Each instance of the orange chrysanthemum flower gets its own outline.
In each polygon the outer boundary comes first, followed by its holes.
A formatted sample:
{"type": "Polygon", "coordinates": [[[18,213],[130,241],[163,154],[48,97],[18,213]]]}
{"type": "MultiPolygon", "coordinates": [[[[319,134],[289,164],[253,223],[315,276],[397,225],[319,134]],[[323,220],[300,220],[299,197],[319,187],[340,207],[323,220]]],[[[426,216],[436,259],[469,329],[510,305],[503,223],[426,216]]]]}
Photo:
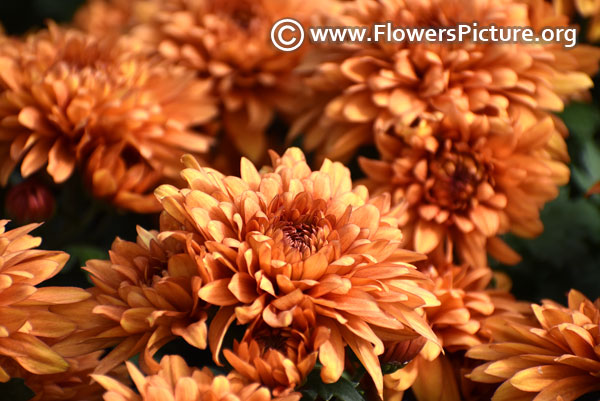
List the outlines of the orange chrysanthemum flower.
{"type": "Polygon", "coordinates": [[[201,369],[191,369],[179,355],[167,355],[162,358],[158,372],[154,375],[145,377],[132,363],[127,362],[127,369],[138,390],[139,395],[129,387],[115,379],[100,375],[93,375],[94,379],[100,383],[107,391],[104,397],[105,401],[115,400],[132,401],[224,401],[289,401],[285,399],[272,398],[269,390],[256,384],[247,384],[234,375],[224,376],[216,376],[207,368],[201,369]]]}
{"type": "Polygon", "coordinates": [[[234,340],[233,350],[225,349],[224,356],[231,365],[237,372],[251,381],[260,383],[271,389],[273,396],[290,396],[295,388],[302,384],[315,365],[317,359],[319,347],[327,340],[329,333],[325,327],[317,325],[317,320],[314,312],[307,299],[304,303],[306,308],[300,305],[292,310],[293,316],[293,322],[291,327],[274,328],[265,323],[260,319],[256,321],[247,329],[243,339],[240,343],[234,340]]]}
{"type": "Polygon", "coordinates": [[[60,271],[68,259],[68,255],[62,252],[32,249],[40,245],[41,240],[27,234],[39,225],[33,224],[5,232],[6,220],[0,220],[0,382],[7,382],[13,374],[20,376],[19,371],[35,375],[53,374],[66,371],[69,367],[67,361],[48,343],[76,331],[77,325],[48,310],[50,306],[82,301],[90,296],[87,292],[79,288],[63,287],[50,287],[36,288],[35,286],[52,277],[60,271]]]}
{"type": "Polygon", "coordinates": [[[542,117],[522,107],[518,118],[509,126],[495,126],[485,133],[474,126],[463,131],[454,128],[454,123],[463,117],[452,112],[446,116],[448,121],[433,135],[413,135],[403,138],[381,131],[376,134],[375,140],[381,155],[381,160],[360,159],[361,166],[368,177],[367,185],[382,191],[391,191],[395,200],[405,199],[409,207],[401,225],[412,248],[424,253],[457,251],[462,262],[474,265],[487,265],[486,250],[498,260],[512,265],[521,258],[497,236],[510,231],[522,237],[534,237],[542,232],[543,226],[539,213],[544,204],[558,195],[558,186],[568,182],[570,172],[564,162],[568,160],[566,146],[561,136],[554,129],[557,120],[549,115],[542,117]]]}
{"type": "MultiPolygon", "coordinates": [[[[410,132],[423,136],[431,135],[446,114],[454,110],[460,117],[455,126],[462,129],[475,123],[484,134],[488,129],[504,124],[520,110],[514,110],[515,105],[536,110],[558,111],[563,109],[563,99],[586,90],[592,86],[590,75],[597,70],[600,51],[590,46],[580,45],[573,49],[565,49],[561,43],[539,44],[475,43],[469,42],[452,44],[405,41],[401,43],[391,43],[381,40],[367,45],[342,47],[337,59],[328,54],[326,59],[308,79],[319,97],[330,97],[323,110],[322,102],[315,102],[315,107],[299,120],[292,132],[306,131],[306,150],[318,150],[327,157],[338,159],[350,156],[360,144],[373,142],[373,130],[389,129],[402,138],[410,132]]],[[[399,27],[449,27],[475,20],[480,27],[494,24],[499,27],[530,26],[536,30],[546,27],[563,27],[568,25],[568,20],[554,12],[551,5],[541,0],[464,0],[390,1],[363,0],[345,2],[341,12],[330,24],[368,27],[386,20],[399,27]]]]}
{"type": "Polygon", "coordinates": [[[515,301],[506,288],[496,289],[489,288],[494,273],[488,268],[478,268],[442,264],[437,268],[429,264],[426,269],[433,281],[433,291],[440,301],[440,306],[426,309],[427,318],[445,351],[445,355],[440,355],[439,350],[426,345],[419,356],[402,369],[385,377],[387,400],[401,400],[403,391],[411,387],[418,400],[453,400],[458,401],[468,399],[469,384],[462,379],[460,361],[463,357],[463,352],[475,346],[489,341],[491,334],[482,328],[482,323],[492,315],[497,316],[519,318],[528,311],[528,304],[515,301]]]}
{"type": "Polygon", "coordinates": [[[308,27],[313,19],[324,11],[329,1],[280,0],[165,0],[150,22],[134,29],[135,34],[149,44],[152,51],[157,48],[163,57],[186,65],[196,70],[200,76],[214,81],[215,96],[220,100],[221,112],[220,120],[228,141],[242,154],[257,162],[266,158],[267,142],[266,131],[277,111],[286,115],[298,109],[298,94],[303,93],[303,87],[295,72],[305,52],[306,45],[293,52],[281,52],[271,43],[270,32],[275,21],[291,16],[308,27]]]}
{"type": "Polygon", "coordinates": [[[577,291],[571,290],[568,297],[568,307],[561,306],[552,301],[544,301],[541,305],[531,304],[534,317],[531,322],[519,322],[503,319],[490,319],[486,325],[493,335],[493,342],[475,347],[467,352],[468,357],[481,360],[489,361],[475,368],[469,376],[471,380],[487,383],[502,383],[494,393],[493,400],[556,400],[571,401],[587,393],[600,390],[600,330],[600,299],[593,303],[577,291]]]}
{"type": "Polygon", "coordinates": [[[87,182],[96,196],[109,199],[118,206],[141,212],[155,211],[158,205],[151,192],[157,184],[175,179],[179,169],[179,159],[184,152],[206,153],[210,144],[210,138],[188,130],[191,125],[207,121],[217,111],[208,96],[209,84],[196,79],[193,73],[183,68],[150,59],[144,54],[134,52],[125,41],[97,39],[74,30],[64,30],[51,25],[49,29],[29,36],[24,44],[18,43],[0,52],[0,119],[2,126],[0,138],[0,183],[5,185],[14,167],[20,162],[22,176],[28,176],[47,165],[47,171],[58,184],[70,177],[76,165],[80,165],[87,182]]]}
{"type": "Polygon", "coordinates": [[[115,239],[110,252],[110,260],[89,260],[84,269],[88,271],[95,286],[91,291],[94,296],[94,301],[78,305],[79,314],[87,316],[96,315],[96,321],[88,325],[79,335],[69,337],[60,344],[61,350],[74,348],[91,351],[114,346],[113,350],[105,356],[95,369],[96,373],[103,374],[134,355],[141,353],[140,361],[150,368],[156,368],[156,363],[151,357],[159,348],[177,336],[181,337],[190,344],[198,348],[205,348],[207,339],[206,312],[197,295],[203,280],[196,265],[195,258],[200,258],[203,251],[191,242],[191,238],[181,237],[181,243],[170,238],[163,241],[156,234],[139,228],[137,243],[115,239]]]}
{"type": "Polygon", "coordinates": [[[76,13],[73,19],[73,23],[77,28],[90,33],[99,37],[106,35],[112,35],[117,32],[126,33],[133,27],[139,24],[150,21],[152,14],[156,12],[160,4],[160,0],[88,0],[76,13]]]}
{"type": "Polygon", "coordinates": [[[220,307],[209,328],[209,344],[217,362],[225,333],[233,321],[246,325],[259,318],[273,328],[291,327],[294,322],[294,310],[301,306],[315,315],[317,324],[330,334],[318,348],[322,379],[327,382],[337,382],[344,369],[344,346],[349,345],[371,375],[380,391],[383,383],[377,355],[384,352],[383,340],[404,340],[422,335],[435,342],[435,337],[416,309],[439,304],[433,295],[416,284],[425,277],[408,263],[421,257],[400,247],[402,235],[397,226],[401,207],[391,209],[389,194],[370,199],[365,186],[353,188],[349,170],[341,164],[326,160],[319,171],[311,171],[300,149],[290,148],[282,157],[271,152],[273,168],[264,168],[261,174],[247,158],[241,161],[241,178],[223,175],[211,169],[203,169],[191,158],[185,158],[186,169],[181,173],[190,187],[181,189],[166,185],[158,188],[156,192],[164,208],[161,218],[162,235],[189,237],[208,250],[202,264],[210,280],[199,291],[200,299],[220,307]]]}

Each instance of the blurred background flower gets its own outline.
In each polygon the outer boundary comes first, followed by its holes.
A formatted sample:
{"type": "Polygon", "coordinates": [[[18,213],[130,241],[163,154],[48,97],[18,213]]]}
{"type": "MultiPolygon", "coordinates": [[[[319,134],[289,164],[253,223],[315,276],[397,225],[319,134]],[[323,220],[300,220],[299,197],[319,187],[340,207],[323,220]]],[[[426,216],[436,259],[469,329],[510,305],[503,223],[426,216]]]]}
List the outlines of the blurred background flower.
{"type": "Polygon", "coordinates": [[[12,42],[0,58],[3,67],[0,78],[0,117],[4,126],[0,144],[1,164],[0,182],[5,186],[14,168],[20,163],[21,176],[27,177],[44,167],[55,183],[63,183],[79,165],[94,196],[107,198],[117,206],[139,212],[155,212],[159,206],[151,192],[157,184],[174,180],[179,169],[179,158],[186,152],[205,153],[210,149],[211,138],[189,130],[194,125],[209,121],[217,109],[208,96],[210,83],[194,79],[192,71],[148,58],[129,49],[125,41],[114,38],[95,38],[74,30],[63,29],[51,24],[48,29],[31,35],[23,42],[12,42]]]}

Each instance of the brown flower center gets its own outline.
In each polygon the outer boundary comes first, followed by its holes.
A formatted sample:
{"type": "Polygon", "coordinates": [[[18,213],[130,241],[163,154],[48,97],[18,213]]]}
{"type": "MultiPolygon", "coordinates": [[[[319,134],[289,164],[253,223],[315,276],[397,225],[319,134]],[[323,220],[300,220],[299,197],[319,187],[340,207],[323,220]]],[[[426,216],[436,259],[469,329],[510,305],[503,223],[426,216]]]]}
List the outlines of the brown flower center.
{"type": "Polygon", "coordinates": [[[280,228],[283,233],[283,238],[286,245],[293,247],[302,252],[307,251],[314,251],[318,231],[318,227],[308,223],[304,223],[282,222],[283,224],[280,228]]]}
{"type": "Polygon", "coordinates": [[[485,166],[475,158],[475,155],[461,152],[455,153],[448,152],[441,157],[434,157],[429,163],[430,177],[431,179],[426,186],[426,199],[430,202],[452,211],[465,211],[470,205],[471,201],[476,195],[477,189],[480,183],[487,179],[487,172],[485,166]]]}
{"type": "Polygon", "coordinates": [[[257,342],[262,346],[265,351],[269,349],[276,350],[276,351],[285,352],[287,343],[287,337],[277,332],[272,333],[265,333],[257,338],[257,342]]]}

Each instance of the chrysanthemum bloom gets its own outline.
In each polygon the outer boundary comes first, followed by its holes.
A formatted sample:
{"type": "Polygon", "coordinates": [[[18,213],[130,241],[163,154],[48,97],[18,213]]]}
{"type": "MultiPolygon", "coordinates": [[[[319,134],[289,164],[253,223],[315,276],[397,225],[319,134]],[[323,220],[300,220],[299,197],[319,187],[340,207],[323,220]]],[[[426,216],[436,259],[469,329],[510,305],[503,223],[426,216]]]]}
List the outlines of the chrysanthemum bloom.
{"type": "Polygon", "coordinates": [[[344,349],[348,344],[371,375],[381,392],[382,376],[377,356],[384,351],[382,339],[399,341],[423,335],[434,342],[438,341],[415,308],[439,304],[434,295],[416,285],[426,277],[408,263],[421,257],[400,247],[402,235],[397,227],[401,206],[391,209],[389,195],[370,198],[365,187],[359,185],[353,189],[349,170],[341,164],[326,160],[319,171],[311,171],[300,149],[290,148],[281,157],[271,152],[273,168],[265,167],[260,174],[247,158],[241,161],[241,178],[225,176],[215,170],[202,168],[191,157],[183,160],[187,167],[182,173],[189,187],[180,189],[165,184],[155,191],[164,208],[161,218],[162,235],[190,236],[207,250],[203,265],[209,280],[199,291],[200,299],[220,307],[209,328],[209,344],[217,361],[224,336],[232,322],[247,324],[259,317],[272,328],[292,327],[294,322],[294,310],[300,306],[316,316],[316,325],[329,332],[327,340],[318,347],[322,379],[327,382],[337,382],[344,369],[344,349]]]}
{"type": "Polygon", "coordinates": [[[440,306],[426,309],[427,318],[445,351],[445,355],[440,355],[439,350],[426,345],[419,356],[412,361],[408,366],[385,377],[387,400],[401,400],[403,391],[411,387],[418,400],[454,400],[458,401],[467,399],[467,394],[463,393],[461,386],[460,366],[455,361],[463,358],[463,352],[475,346],[489,341],[492,334],[482,329],[482,322],[494,314],[505,318],[509,316],[519,318],[528,311],[528,304],[518,302],[504,289],[489,288],[493,275],[489,268],[477,268],[447,264],[437,268],[431,265],[426,268],[434,284],[433,291],[440,301],[440,306]]]}
{"type": "Polygon", "coordinates": [[[85,269],[96,287],[92,290],[95,302],[80,306],[81,313],[93,314],[100,318],[98,322],[92,324],[78,336],[72,336],[61,343],[61,349],[81,348],[87,351],[113,346],[113,350],[105,356],[95,370],[96,373],[104,374],[121,362],[141,352],[141,360],[150,370],[157,367],[151,356],[162,346],[178,335],[197,348],[205,348],[207,340],[206,313],[197,295],[203,281],[195,262],[195,258],[200,258],[203,251],[192,242],[191,235],[179,237],[180,241],[169,238],[163,241],[153,233],[139,228],[137,243],[115,239],[110,252],[110,260],[88,260],[85,269]],[[89,341],[95,338],[105,341],[89,341]]]}
{"type": "Polygon", "coordinates": [[[256,162],[266,157],[267,141],[265,132],[277,111],[285,115],[298,109],[298,95],[304,91],[295,71],[305,52],[306,45],[291,53],[278,50],[271,42],[270,32],[274,23],[281,19],[292,17],[308,27],[316,16],[325,12],[329,0],[322,1],[308,0],[219,0],[165,0],[150,22],[134,29],[136,36],[143,38],[153,50],[157,48],[163,57],[186,65],[196,70],[200,76],[214,80],[215,96],[221,101],[221,112],[220,121],[229,141],[244,155],[256,162]]]}
{"type": "Polygon", "coordinates": [[[210,145],[210,138],[188,130],[190,126],[207,121],[217,110],[207,95],[210,89],[207,82],[197,80],[191,71],[149,58],[131,48],[128,41],[98,39],[74,30],[65,30],[51,25],[49,29],[29,36],[26,43],[0,47],[0,120],[2,128],[0,138],[0,183],[4,185],[16,165],[20,163],[21,174],[26,177],[44,167],[56,183],[60,183],[69,178],[77,164],[81,167],[84,176],[95,196],[109,199],[118,206],[141,212],[155,211],[158,205],[151,192],[157,184],[177,178],[179,159],[184,152],[204,153],[210,145]]]}
{"type": "Polygon", "coordinates": [[[486,324],[493,334],[493,342],[475,347],[467,352],[468,357],[485,361],[489,361],[475,368],[470,375],[471,380],[488,383],[502,383],[494,393],[493,400],[574,400],[587,393],[600,390],[600,358],[599,347],[600,299],[593,303],[576,290],[570,290],[567,308],[550,301],[545,301],[540,305],[532,304],[531,308],[535,317],[530,323],[499,319],[490,319],[486,324]]]}
{"type": "Polygon", "coordinates": [[[133,27],[150,19],[153,13],[157,11],[160,1],[158,0],[88,0],[76,13],[73,19],[74,26],[84,31],[97,36],[110,35],[120,32],[126,34],[133,27]]]}
{"type": "Polygon", "coordinates": [[[304,300],[305,309],[302,304],[292,310],[292,327],[273,328],[259,318],[248,328],[241,342],[234,341],[233,350],[225,349],[224,356],[231,365],[237,372],[251,381],[260,383],[270,389],[274,396],[290,396],[295,388],[301,385],[316,363],[319,347],[328,339],[329,333],[325,327],[317,325],[315,313],[310,306],[309,300],[304,300]]]}
{"type": "Polygon", "coordinates": [[[241,381],[236,375],[222,376],[216,376],[206,367],[201,370],[190,368],[179,355],[167,355],[161,359],[159,372],[152,376],[145,376],[131,363],[127,361],[127,368],[139,394],[135,392],[128,386],[110,377],[99,375],[93,375],[94,379],[98,381],[107,391],[104,397],[105,401],[117,400],[130,401],[234,401],[269,401],[277,399],[271,397],[269,390],[256,383],[248,384],[241,381]]]}
{"type": "MultiPolygon", "coordinates": [[[[410,133],[425,137],[430,135],[444,115],[454,110],[461,116],[454,127],[463,129],[465,124],[477,123],[483,136],[491,128],[502,125],[520,111],[512,106],[518,105],[536,110],[559,111],[563,109],[563,99],[586,90],[592,86],[590,75],[596,71],[600,52],[591,46],[579,45],[575,48],[565,50],[562,43],[535,44],[519,43],[474,43],[468,40],[461,43],[432,43],[421,41],[388,42],[385,35],[367,44],[342,47],[333,43],[322,52],[327,59],[309,76],[308,83],[317,93],[316,98],[330,97],[324,108],[320,101],[296,123],[293,133],[306,132],[305,144],[306,150],[317,150],[326,157],[337,159],[349,157],[359,145],[373,142],[373,129],[389,129],[402,138],[410,133]],[[331,46],[335,46],[340,58],[331,57],[331,46]]],[[[566,27],[568,19],[553,12],[552,5],[540,0],[467,0],[388,1],[362,0],[342,3],[347,6],[331,24],[369,27],[389,21],[396,27],[455,27],[459,24],[474,21],[481,27],[494,24],[499,27],[532,27],[536,30],[546,27],[566,27]]],[[[543,142],[536,147],[544,148],[543,142]]]]}
{"type": "Polygon", "coordinates": [[[90,295],[82,289],[67,287],[50,287],[36,288],[35,286],[52,277],[60,271],[68,259],[68,255],[62,252],[32,249],[40,245],[41,240],[27,234],[39,225],[32,224],[5,232],[6,220],[0,220],[0,382],[9,381],[12,372],[22,369],[29,373],[38,375],[65,372],[69,367],[67,361],[48,345],[46,341],[61,338],[75,331],[77,325],[66,319],[62,319],[47,309],[51,306],[81,301],[90,295]]]}
{"type": "Polygon", "coordinates": [[[533,113],[526,108],[520,108],[519,116],[508,125],[496,125],[484,133],[478,124],[471,124],[462,131],[454,124],[464,117],[455,110],[449,113],[433,135],[413,135],[403,138],[381,131],[376,133],[375,140],[381,156],[380,160],[360,159],[361,166],[368,177],[367,185],[380,191],[391,191],[395,201],[406,200],[408,209],[401,224],[410,246],[417,251],[425,253],[457,251],[461,262],[479,266],[487,265],[486,251],[503,263],[516,263],[520,257],[497,236],[509,232],[524,237],[531,238],[541,233],[544,227],[538,213],[544,204],[558,195],[558,186],[568,182],[570,172],[564,162],[568,160],[566,146],[560,134],[554,130],[556,121],[552,116],[533,113]]]}

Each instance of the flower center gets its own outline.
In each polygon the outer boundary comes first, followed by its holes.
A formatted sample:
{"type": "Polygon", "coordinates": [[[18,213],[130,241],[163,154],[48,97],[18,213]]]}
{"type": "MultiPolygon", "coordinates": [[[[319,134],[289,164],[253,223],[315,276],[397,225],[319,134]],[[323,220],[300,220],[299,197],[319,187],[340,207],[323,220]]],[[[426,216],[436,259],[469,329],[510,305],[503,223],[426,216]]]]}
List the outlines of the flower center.
{"type": "Polygon", "coordinates": [[[263,346],[265,351],[270,349],[282,352],[286,350],[287,337],[281,334],[283,333],[273,333],[271,334],[265,333],[257,338],[258,343],[263,346]]]}
{"type": "Polygon", "coordinates": [[[313,251],[315,247],[316,237],[319,228],[310,223],[304,223],[282,222],[283,224],[280,228],[283,234],[283,238],[286,245],[295,248],[301,252],[307,251],[313,251]]]}
{"type": "Polygon", "coordinates": [[[448,210],[455,211],[465,211],[470,205],[471,201],[476,195],[476,191],[480,183],[486,179],[487,175],[484,166],[472,154],[464,153],[449,153],[444,154],[441,158],[437,157],[429,162],[430,176],[432,179],[427,185],[426,195],[427,200],[448,210]]]}

